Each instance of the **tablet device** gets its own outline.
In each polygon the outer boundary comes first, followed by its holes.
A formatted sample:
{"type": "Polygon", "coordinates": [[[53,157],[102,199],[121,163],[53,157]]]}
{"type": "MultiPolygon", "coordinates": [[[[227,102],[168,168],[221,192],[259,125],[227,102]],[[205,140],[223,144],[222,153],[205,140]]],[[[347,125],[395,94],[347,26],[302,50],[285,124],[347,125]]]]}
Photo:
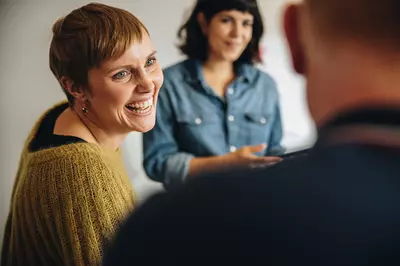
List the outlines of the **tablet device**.
{"type": "Polygon", "coordinates": [[[293,159],[294,158],[306,156],[310,152],[311,148],[307,148],[305,149],[299,150],[292,152],[286,153],[280,156],[283,160],[293,159]]]}

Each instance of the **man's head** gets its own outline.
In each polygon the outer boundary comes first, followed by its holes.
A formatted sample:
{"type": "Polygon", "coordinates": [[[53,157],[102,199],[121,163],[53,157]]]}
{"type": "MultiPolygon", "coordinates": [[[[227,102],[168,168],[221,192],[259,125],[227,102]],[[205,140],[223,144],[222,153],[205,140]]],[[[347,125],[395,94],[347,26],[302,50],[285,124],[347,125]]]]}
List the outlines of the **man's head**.
{"type": "Polygon", "coordinates": [[[363,96],[365,104],[369,100],[367,94],[372,95],[377,99],[375,104],[379,104],[379,96],[385,93],[384,89],[390,86],[387,81],[385,85],[379,83],[376,75],[397,71],[400,65],[397,61],[400,56],[400,1],[396,0],[305,0],[300,3],[288,5],[284,18],[284,27],[290,49],[295,70],[307,78],[307,96],[311,114],[317,123],[321,123],[335,112],[361,105],[363,96]],[[394,64],[398,64],[389,71],[384,68],[394,64]],[[352,94],[362,95],[356,100],[352,94]],[[373,85],[381,87],[371,91],[373,85]],[[365,84],[361,81],[362,77],[366,80],[365,84]],[[329,110],[330,105],[334,107],[329,110]]]}

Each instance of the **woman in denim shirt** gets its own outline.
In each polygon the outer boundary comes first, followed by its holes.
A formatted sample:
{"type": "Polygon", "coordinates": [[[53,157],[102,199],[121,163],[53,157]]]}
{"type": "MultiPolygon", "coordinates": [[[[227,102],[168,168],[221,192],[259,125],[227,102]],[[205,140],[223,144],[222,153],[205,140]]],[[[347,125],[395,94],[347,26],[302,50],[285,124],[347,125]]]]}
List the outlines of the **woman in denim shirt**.
{"type": "Polygon", "coordinates": [[[167,189],[182,183],[185,179],[212,171],[222,170],[234,167],[247,167],[275,163],[281,158],[270,156],[284,153],[281,147],[282,129],[278,94],[274,80],[267,74],[254,67],[255,63],[261,62],[259,47],[260,40],[263,33],[263,24],[256,0],[199,0],[188,20],[181,28],[178,35],[183,42],[179,49],[188,56],[187,60],[164,69],[164,83],[159,94],[157,115],[155,128],[143,135],[144,168],[148,176],[155,181],[162,182],[167,189]]]}

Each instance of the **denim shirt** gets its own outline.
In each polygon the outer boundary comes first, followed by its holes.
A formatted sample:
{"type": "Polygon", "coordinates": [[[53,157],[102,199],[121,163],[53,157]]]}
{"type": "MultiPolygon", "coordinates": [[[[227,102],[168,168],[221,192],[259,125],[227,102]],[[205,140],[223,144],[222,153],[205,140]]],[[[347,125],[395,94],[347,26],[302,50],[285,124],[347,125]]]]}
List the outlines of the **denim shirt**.
{"type": "Polygon", "coordinates": [[[205,157],[225,154],[247,145],[267,144],[267,150],[262,155],[278,155],[284,153],[280,144],[282,136],[282,128],[279,104],[279,97],[275,83],[271,77],[262,71],[250,65],[244,64],[237,68],[237,78],[229,85],[224,100],[217,96],[212,89],[206,84],[200,61],[189,59],[164,69],[164,82],[159,93],[155,127],[150,131],[143,134],[143,145],[144,159],[143,164],[146,174],[153,180],[164,183],[166,188],[182,183],[187,176],[191,159],[195,157],[205,157]]]}

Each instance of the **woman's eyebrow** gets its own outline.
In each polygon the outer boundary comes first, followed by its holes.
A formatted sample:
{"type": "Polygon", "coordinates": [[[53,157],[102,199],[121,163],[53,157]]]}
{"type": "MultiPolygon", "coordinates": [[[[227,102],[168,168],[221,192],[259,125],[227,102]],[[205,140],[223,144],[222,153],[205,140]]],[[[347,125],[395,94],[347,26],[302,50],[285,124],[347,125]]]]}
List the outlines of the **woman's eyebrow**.
{"type": "Polygon", "coordinates": [[[155,55],[157,52],[155,49],[154,51],[147,56],[147,58],[149,58],[155,55]]]}
{"type": "MultiPolygon", "coordinates": [[[[110,73],[115,71],[119,69],[128,68],[132,67],[129,65],[120,65],[115,67],[114,67],[106,72],[109,73],[110,73]]],[[[147,59],[148,59],[156,54],[158,52],[155,50],[149,54],[146,58],[147,59]]]]}

